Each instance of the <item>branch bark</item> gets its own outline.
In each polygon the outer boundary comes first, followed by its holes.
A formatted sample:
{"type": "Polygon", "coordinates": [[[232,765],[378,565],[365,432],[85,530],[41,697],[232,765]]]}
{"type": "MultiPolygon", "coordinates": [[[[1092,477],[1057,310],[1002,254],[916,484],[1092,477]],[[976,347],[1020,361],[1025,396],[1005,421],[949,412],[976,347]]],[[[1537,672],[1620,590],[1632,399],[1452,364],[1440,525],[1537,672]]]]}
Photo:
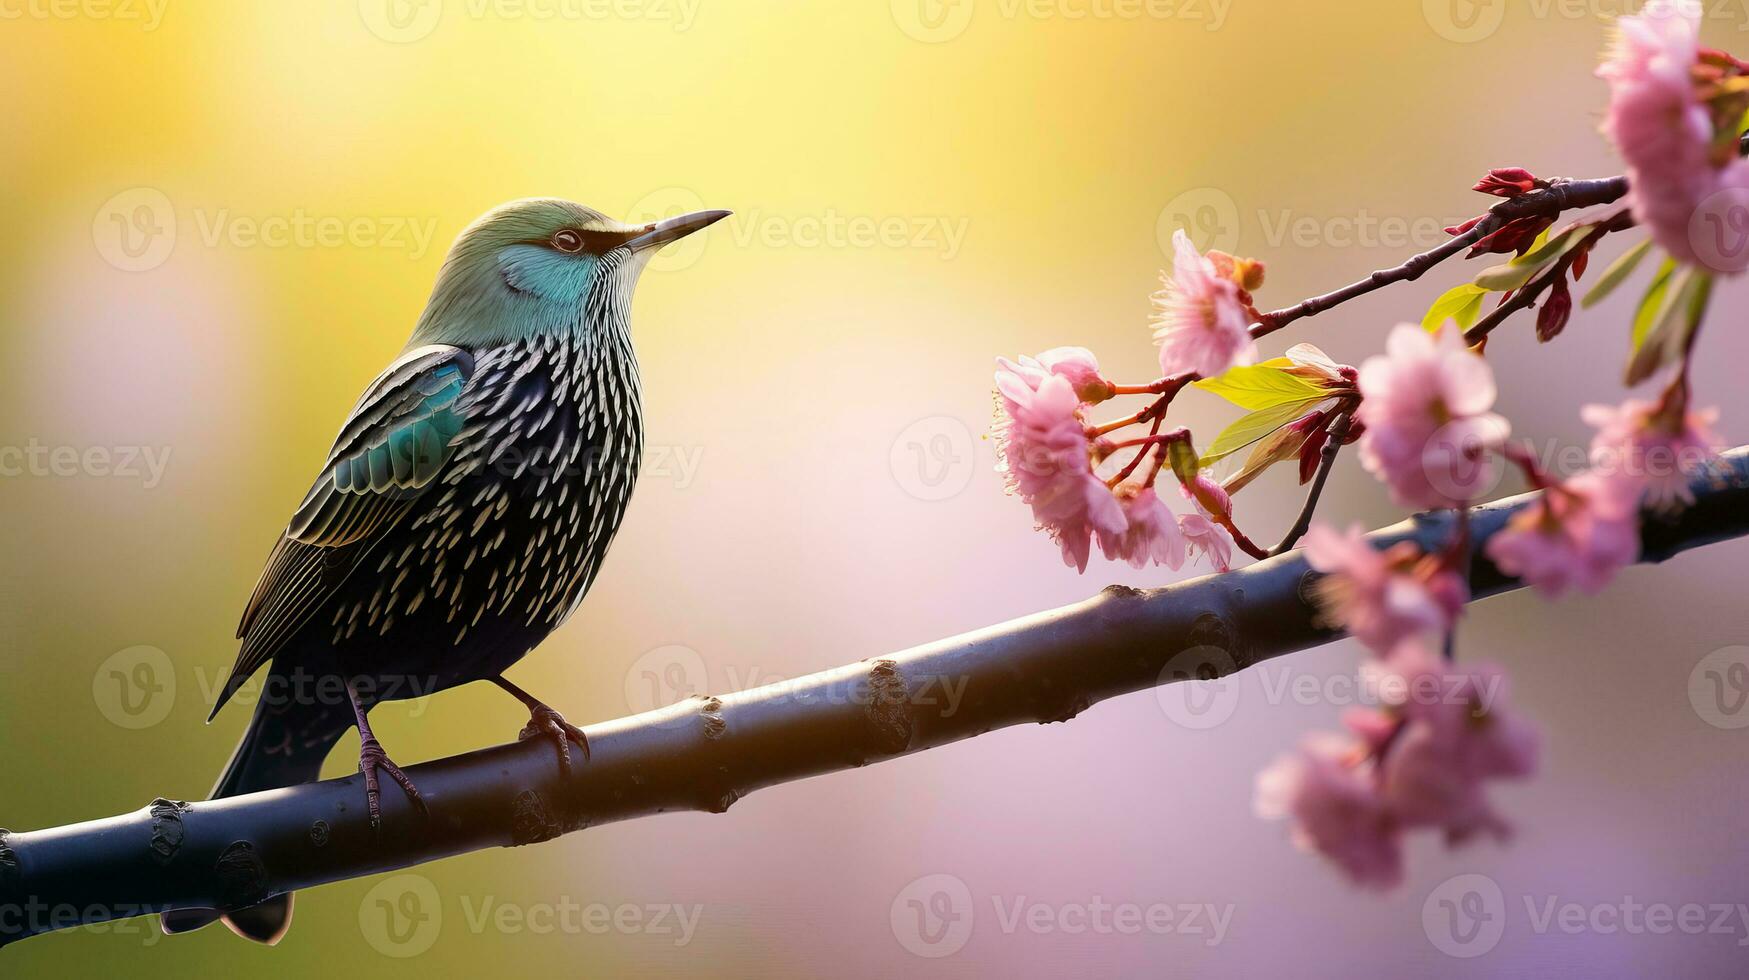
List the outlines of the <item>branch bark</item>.
{"type": "MultiPolygon", "coordinates": [[[[429,802],[430,818],[422,821],[399,793],[384,794],[384,829],[372,832],[357,776],[192,805],[161,799],[134,813],[30,833],[0,833],[0,944],[50,931],[172,909],[246,906],[278,893],[397,869],[488,847],[533,844],[585,827],[675,810],[723,811],[755,789],[918,752],[1015,724],[1066,721],[1100,700],[1180,680],[1225,674],[1335,639],[1306,600],[1311,572],[1297,551],[1236,571],[1147,592],[1114,585],[1086,602],[788,682],[717,697],[702,697],[587,729],[593,759],[565,778],[547,741],[504,745],[414,767],[411,772],[429,802]],[[943,695],[948,683],[963,691],[952,702],[943,695]]],[[[1643,560],[1657,562],[1704,544],[1749,535],[1749,446],[1732,451],[1694,482],[1697,503],[1671,519],[1646,518],[1643,560]]],[[[1424,515],[1374,534],[1377,545],[1413,538],[1430,551],[1449,540],[1452,517],[1424,515]]],[[[1471,540],[1478,551],[1534,493],[1475,508],[1471,540]]],[[[1470,576],[1478,599],[1519,587],[1477,553],[1470,576]]]]}

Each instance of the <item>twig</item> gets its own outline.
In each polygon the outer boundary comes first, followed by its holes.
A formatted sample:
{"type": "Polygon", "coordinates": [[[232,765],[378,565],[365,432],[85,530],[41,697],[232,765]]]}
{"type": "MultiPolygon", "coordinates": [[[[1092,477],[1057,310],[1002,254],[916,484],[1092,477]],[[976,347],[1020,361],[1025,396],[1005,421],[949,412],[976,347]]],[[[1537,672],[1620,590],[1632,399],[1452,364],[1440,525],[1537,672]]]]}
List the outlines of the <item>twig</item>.
{"type": "Polygon", "coordinates": [[[1343,303],[1395,283],[1416,280],[1428,270],[1515,220],[1527,217],[1554,217],[1571,210],[1612,203],[1627,194],[1628,182],[1624,175],[1608,178],[1551,180],[1548,187],[1502,201],[1490,208],[1488,216],[1474,227],[1427,252],[1416,255],[1396,267],[1376,271],[1366,278],[1327,294],[1310,298],[1294,306],[1263,314],[1249,330],[1254,338],[1266,336],[1297,320],[1316,315],[1343,303]]]}
{"type": "Polygon", "coordinates": [[[1320,451],[1320,463],[1301,510],[1295,522],[1270,554],[1280,555],[1294,548],[1309,528],[1326,483],[1351,425],[1352,414],[1351,410],[1339,414],[1326,431],[1325,441],[1320,451]]]}
{"type": "MultiPolygon", "coordinates": [[[[1395,283],[1416,280],[1428,270],[1515,220],[1531,216],[1555,218],[1566,211],[1613,203],[1625,197],[1630,187],[1626,175],[1607,178],[1580,179],[1558,178],[1549,181],[1547,187],[1496,203],[1478,225],[1429,251],[1416,255],[1396,267],[1376,271],[1366,278],[1332,292],[1304,300],[1294,306],[1263,314],[1249,329],[1253,339],[1266,336],[1299,319],[1317,315],[1343,303],[1395,283]]],[[[1749,133],[1742,134],[1738,142],[1738,154],[1749,158],[1749,133]]],[[[1621,230],[1633,223],[1630,215],[1626,224],[1610,230],[1621,230]]]]}
{"type": "MultiPolygon", "coordinates": [[[[716,697],[694,697],[672,707],[590,727],[591,761],[565,776],[550,743],[539,740],[496,747],[412,768],[431,814],[422,822],[398,793],[384,797],[384,831],[372,832],[357,776],[192,805],[163,800],[130,814],[49,830],[0,835],[0,944],[58,929],[178,908],[239,908],[279,893],[384,872],[483,848],[536,843],[585,827],[675,810],[722,811],[754,789],[914,753],[1020,723],[1065,721],[1101,700],[1188,678],[1221,676],[1334,638],[1307,600],[1308,568],[1302,555],[1289,553],[1234,572],[1147,592],[1115,586],[1089,601],[893,655],[762,688],[716,697]]],[[[1741,448],[1692,483],[1697,502],[1672,519],[1645,521],[1644,558],[1654,562],[1705,544],[1749,534],[1749,448],[1741,448]]],[[[1418,517],[1372,536],[1379,547],[1407,538],[1431,553],[1451,540],[1450,513],[1418,517]]],[[[1527,494],[1475,509],[1471,531],[1476,549],[1538,495],[1527,494]]],[[[1470,575],[1477,599],[1518,587],[1480,555],[1470,575]]]]}
{"type": "Polygon", "coordinates": [[[1635,223],[1631,212],[1625,210],[1606,221],[1600,223],[1587,236],[1589,243],[1569,250],[1553,263],[1547,271],[1515,292],[1493,311],[1466,330],[1464,334],[1465,341],[1472,346],[1484,339],[1495,329],[1516,313],[1534,306],[1540,296],[1567,274],[1573,263],[1581,252],[1591,247],[1607,234],[1633,227],[1635,223]]]}

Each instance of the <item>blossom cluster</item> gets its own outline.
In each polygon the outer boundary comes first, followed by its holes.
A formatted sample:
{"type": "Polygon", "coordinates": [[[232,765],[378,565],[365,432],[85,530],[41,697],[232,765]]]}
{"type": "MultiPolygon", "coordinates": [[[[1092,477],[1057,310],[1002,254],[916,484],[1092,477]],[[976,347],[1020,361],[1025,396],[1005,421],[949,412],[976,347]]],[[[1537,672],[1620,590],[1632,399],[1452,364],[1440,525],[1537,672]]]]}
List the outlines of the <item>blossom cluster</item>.
{"type": "MultiPolygon", "coordinates": [[[[1096,357],[1084,348],[1065,347],[1015,361],[1000,358],[996,381],[999,409],[994,430],[1000,470],[1005,474],[1007,489],[1030,506],[1037,525],[1055,539],[1067,564],[1085,572],[1095,539],[1108,559],[1126,561],[1140,569],[1151,562],[1177,570],[1189,556],[1204,555],[1220,571],[1229,568],[1232,544],[1204,507],[1204,499],[1225,509],[1231,504],[1224,494],[1195,496],[1188,484],[1185,493],[1197,510],[1177,517],[1154,488],[1159,465],[1147,467],[1138,480],[1126,473],[1110,478],[1099,476],[1098,465],[1113,452],[1113,445],[1089,419],[1091,407],[1112,397],[1118,388],[1101,377],[1096,357]]],[[[1150,437],[1138,450],[1137,461],[1155,456],[1166,443],[1150,437]]]]}
{"type": "Polygon", "coordinates": [[[1547,478],[1526,456],[1518,459],[1545,493],[1536,504],[1520,512],[1488,543],[1487,554],[1501,570],[1525,581],[1552,599],[1574,590],[1593,595],[1607,585],[1618,571],[1639,559],[1641,510],[1668,511],[1692,501],[1691,481],[1716,458],[1717,439],[1709,428],[1717,417],[1717,410],[1687,410],[1687,385],[1680,380],[1656,403],[1630,398],[1620,406],[1591,405],[1582,410],[1585,421],[1598,428],[1591,445],[1591,469],[1558,483],[1547,478]]]}
{"type": "Polygon", "coordinates": [[[1430,652],[1429,642],[1452,631],[1470,593],[1450,554],[1426,554],[1414,543],[1402,542],[1380,552],[1356,527],[1343,534],[1318,524],[1307,534],[1307,563],[1322,574],[1315,592],[1329,622],[1355,636],[1376,655],[1365,670],[1386,679],[1372,681],[1372,688],[1403,692],[1375,708],[1353,709],[1344,717],[1345,733],[1315,733],[1258,776],[1256,807],[1262,817],[1291,820],[1294,842],[1327,858],[1359,885],[1384,887],[1399,883],[1403,872],[1403,838],[1408,831],[1434,829],[1455,845],[1481,834],[1504,837],[1509,828],[1488,803],[1485,786],[1495,780],[1528,777],[1536,768],[1539,741],[1534,728],[1510,712],[1503,695],[1504,674],[1490,665],[1461,669],[1430,652]]]}
{"type": "Polygon", "coordinates": [[[1639,15],[1620,18],[1612,45],[1597,73],[1611,85],[1611,99],[1603,128],[1628,165],[1634,216],[1649,229],[1658,245],[1682,263],[1713,265],[1717,271],[1742,271],[1736,263],[1720,270],[1718,250],[1706,248],[1705,210],[1720,199],[1749,201],[1749,165],[1737,153],[1738,128],[1744,109],[1741,90],[1727,81],[1741,74],[1743,66],[1727,54],[1702,48],[1699,41],[1700,4],[1678,0],[1651,0],[1639,15]]]}
{"type": "MultiPolygon", "coordinates": [[[[1261,361],[1257,338],[1392,279],[1388,273],[1287,310],[1259,314],[1252,296],[1265,279],[1262,263],[1215,251],[1200,253],[1183,230],[1173,237],[1174,264],[1156,295],[1152,326],[1163,377],[1143,385],[1107,380],[1090,350],[1070,346],[998,363],[996,444],[1009,491],[1024,501],[1070,565],[1085,572],[1095,545],[1110,560],[1178,569],[1198,554],[1225,572],[1236,548],[1258,558],[1291,548],[1303,530],[1306,563],[1319,574],[1312,591],[1325,624],[1355,637],[1370,652],[1362,671],[1396,695],[1345,714],[1341,732],[1313,734],[1258,776],[1255,807],[1262,816],[1288,820],[1295,843],[1326,858],[1359,885],[1385,887],[1402,880],[1404,840],[1411,832],[1435,832],[1451,845],[1510,832],[1488,798],[1493,783],[1531,776],[1538,768],[1539,733],[1510,708],[1500,667],[1457,662],[1456,626],[1470,597],[1473,510],[1507,464],[1518,467],[1539,495],[1487,534],[1480,556],[1549,598],[1600,591],[1639,557],[1642,516],[1688,506],[1697,476],[1717,458],[1716,410],[1692,407],[1688,366],[1715,270],[1691,229],[1719,192],[1740,191],[1749,214],[1749,165],[1739,157],[1739,130],[1749,118],[1749,65],[1698,45],[1695,4],[1652,0],[1639,15],[1623,17],[1600,73],[1612,86],[1606,129],[1628,163],[1631,208],[1550,233],[1558,211],[1516,203],[1557,187],[1520,167],[1494,169],[1473,189],[1510,202],[1448,232],[1461,236],[1501,214],[1469,243],[1472,252],[1516,255],[1441,297],[1423,325],[1400,324],[1358,369],[1339,364],[1306,343],[1261,361]],[[1660,396],[1585,407],[1580,415],[1593,430],[1586,471],[1559,480],[1542,470],[1500,411],[1486,337],[1509,316],[1541,301],[1535,330],[1544,343],[1561,334],[1574,308],[1567,281],[1580,282],[1597,241],[1638,224],[1653,241],[1617,261],[1583,302],[1620,283],[1654,243],[1670,255],[1642,304],[1627,381],[1631,387],[1676,364],[1660,396]],[[1360,462],[1402,508],[1451,511],[1449,539],[1376,546],[1357,526],[1342,533],[1310,519],[1339,448],[1357,441],[1360,462]],[[1275,552],[1256,548],[1233,519],[1233,497],[1274,464],[1292,461],[1310,492],[1299,522],[1275,552]],[[1189,430],[1164,425],[1173,398],[1193,384],[1246,410],[1199,455],[1189,430]],[[1126,394],[1152,398],[1141,411],[1101,424],[1094,409],[1126,394]],[[1190,507],[1177,515],[1155,489],[1169,473],[1190,507]],[[1209,469],[1243,450],[1249,456],[1223,483],[1209,469]],[[1500,293],[1501,311],[1479,323],[1484,298],[1500,293]]],[[[1397,279],[1418,277],[1420,256],[1397,279]]]]}
{"type": "Polygon", "coordinates": [[[1358,885],[1385,888],[1401,883],[1403,875],[1403,840],[1408,831],[1435,830],[1454,846],[1484,834],[1503,839],[1510,829],[1492,808],[1483,789],[1494,780],[1527,778],[1537,769],[1540,741],[1537,731],[1509,710],[1499,669],[1487,665],[1458,669],[1419,646],[1408,645],[1370,668],[1391,676],[1378,687],[1403,691],[1401,698],[1378,708],[1354,708],[1343,718],[1347,732],[1314,734],[1258,776],[1255,807],[1262,818],[1292,820],[1294,841],[1303,848],[1325,856],[1358,885]]]}
{"type": "MultiPolygon", "coordinates": [[[[1404,506],[1466,508],[1474,501],[1487,456],[1503,453],[1522,465],[1544,494],[1488,540],[1486,552],[1499,568],[1554,598],[1572,589],[1595,593],[1639,556],[1641,506],[1670,507],[1689,501],[1692,467],[1709,459],[1715,440],[1709,430],[1715,411],[1688,412],[1686,384],[1673,385],[1659,403],[1629,400],[1619,407],[1589,406],[1583,416],[1598,429],[1591,448],[1592,470],[1556,483],[1504,442],[1509,425],[1492,411],[1496,389],[1488,363],[1449,331],[1432,337],[1414,325],[1403,325],[1389,336],[1384,354],[1366,361],[1359,372],[1362,462],[1404,506]]],[[[1508,828],[1489,806],[1483,789],[1490,780],[1526,777],[1535,771],[1535,729],[1509,713],[1503,703],[1466,695],[1429,704],[1412,700],[1348,714],[1345,734],[1314,735],[1259,776],[1257,808],[1261,815],[1292,820],[1294,841],[1325,856],[1361,885],[1389,886],[1402,878],[1402,835],[1417,828],[1435,828],[1455,844],[1485,833],[1502,837],[1508,828]]],[[[1331,625],[1345,629],[1377,655],[1373,668],[1398,673],[1408,685],[1449,680],[1476,695],[1484,680],[1500,680],[1498,667],[1460,669],[1428,653],[1428,638],[1451,634],[1469,594],[1456,569],[1470,548],[1462,534],[1441,554],[1427,554],[1408,541],[1379,552],[1356,527],[1345,534],[1314,525],[1304,544],[1309,565],[1323,574],[1315,591],[1331,625]]]]}

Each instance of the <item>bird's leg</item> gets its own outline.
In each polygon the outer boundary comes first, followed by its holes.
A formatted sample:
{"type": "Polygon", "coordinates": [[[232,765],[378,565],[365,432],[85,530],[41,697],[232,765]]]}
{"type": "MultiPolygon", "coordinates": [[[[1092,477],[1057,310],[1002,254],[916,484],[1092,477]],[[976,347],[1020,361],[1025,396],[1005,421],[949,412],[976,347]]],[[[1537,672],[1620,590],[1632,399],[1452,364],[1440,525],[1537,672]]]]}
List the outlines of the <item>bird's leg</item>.
{"type": "Polygon", "coordinates": [[[556,743],[562,772],[568,776],[571,770],[570,743],[575,742],[581,752],[585,762],[589,761],[590,751],[584,732],[564,719],[558,712],[502,677],[495,677],[492,682],[524,704],[530,712],[530,722],[520,732],[519,739],[524,740],[536,737],[550,738],[556,743]]]}
{"type": "Polygon", "coordinates": [[[429,816],[423,797],[406,774],[391,761],[371,730],[366,711],[352,682],[348,679],[345,685],[355,714],[356,724],[361,739],[359,769],[365,780],[368,812],[373,829],[381,829],[379,772],[386,774],[401,787],[413,805],[423,814],[429,816]]]}

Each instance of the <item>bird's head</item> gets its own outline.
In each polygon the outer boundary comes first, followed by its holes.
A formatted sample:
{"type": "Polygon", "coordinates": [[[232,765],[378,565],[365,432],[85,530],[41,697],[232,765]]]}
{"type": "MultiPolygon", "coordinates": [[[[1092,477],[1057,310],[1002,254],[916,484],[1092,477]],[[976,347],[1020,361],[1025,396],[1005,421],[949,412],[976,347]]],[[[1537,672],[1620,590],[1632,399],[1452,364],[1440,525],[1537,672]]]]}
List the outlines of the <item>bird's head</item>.
{"type": "Polygon", "coordinates": [[[728,211],[703,211],[642,225],[624,224],[587,207],[565,200],[545,198],[515,201],[488,212],[463,231],[451,249],[409,347],[433,344],[484,346],[533,337],[624,328],[634,285],[651,256],[662,247],[727,217],[728,211]]]}

